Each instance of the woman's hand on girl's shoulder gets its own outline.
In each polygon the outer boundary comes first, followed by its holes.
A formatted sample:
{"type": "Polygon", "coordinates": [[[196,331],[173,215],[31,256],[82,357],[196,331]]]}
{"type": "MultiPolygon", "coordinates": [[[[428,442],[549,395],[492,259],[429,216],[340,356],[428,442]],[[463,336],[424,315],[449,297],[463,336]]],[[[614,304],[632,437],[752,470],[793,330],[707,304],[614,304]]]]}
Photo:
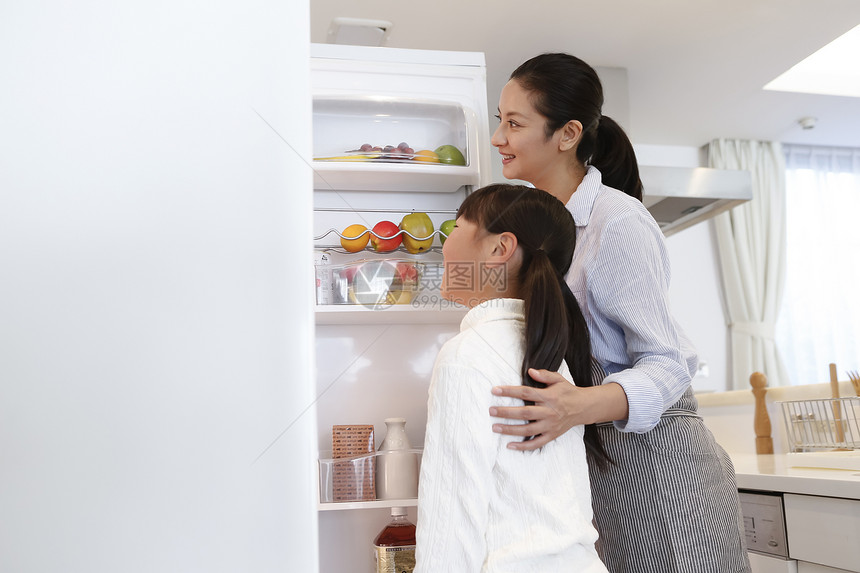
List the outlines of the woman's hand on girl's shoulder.
{"type": "Polygon", "coordinates": [[[535,436],[533,440],[509,443],[508,448],[525,451],[535,450],[558,438],[574,426],[623,419],[627,418],[627,402],[626,395],[620,385],[612,382],[600,386],[588,387],[578,387],[570,383],[557,372],[531,369],[529,373],[536,380],[548,385],[542,389],[525,386],[499,386],[492,389],[492,394],[535,402],[532,406],[502,407],[492,407],[488,410],[491,416],[514,420],[529,420],[527,424],[493,424],[493,431],[502,434],[526,437],[535,436]]]}

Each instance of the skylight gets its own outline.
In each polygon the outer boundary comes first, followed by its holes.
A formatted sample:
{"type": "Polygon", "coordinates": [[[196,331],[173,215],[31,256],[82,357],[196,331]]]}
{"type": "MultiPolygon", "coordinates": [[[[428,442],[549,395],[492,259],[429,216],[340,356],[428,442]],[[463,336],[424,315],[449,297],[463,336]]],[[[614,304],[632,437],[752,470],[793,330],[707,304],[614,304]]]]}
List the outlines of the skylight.
{"type": "Polygon", "coordinates": [[[794,92],[855,97],[860,97],[860,65],[858,65],[858,54],[860,54],[860,24],[851,30],[806,58],[764,86],[765,90],[794,92]]]}

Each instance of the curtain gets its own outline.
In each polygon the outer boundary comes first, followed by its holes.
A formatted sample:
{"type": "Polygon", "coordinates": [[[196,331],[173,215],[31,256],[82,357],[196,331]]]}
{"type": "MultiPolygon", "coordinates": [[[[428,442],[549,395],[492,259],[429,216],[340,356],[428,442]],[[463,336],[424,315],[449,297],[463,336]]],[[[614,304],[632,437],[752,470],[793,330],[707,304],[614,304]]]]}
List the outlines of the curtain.
{"type": "Polygon", "coordinates": [[[777,340],[794,384],[811,384],[829,381],[829,363],[835,363],[840,377],[844,380],[846,369],[860,370],[860,229],[860,149],[784,145],[786,168],[787,218],[787,284],[777,330],[777,340]]]}
{"type": "Polygon", "coordinates": [[[758,370],[767,376],[769,386],[789,385],[790,381],[775,340],[775,331],[784,289],[786,268],[785,229],[785,160],[780,143],[720,139],[710,143],[708,150],[710,167],[751,171],[753,199],[714,218],[727,313],[731,350],[730,389],[749,389],[749,375],[758,370]]]}

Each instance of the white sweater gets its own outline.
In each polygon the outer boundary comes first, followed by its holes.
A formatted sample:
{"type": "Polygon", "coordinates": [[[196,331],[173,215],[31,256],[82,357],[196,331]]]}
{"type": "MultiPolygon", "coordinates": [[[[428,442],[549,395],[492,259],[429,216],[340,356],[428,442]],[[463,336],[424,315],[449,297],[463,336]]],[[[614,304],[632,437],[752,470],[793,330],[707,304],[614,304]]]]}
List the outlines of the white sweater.
{"type": "MultiPolygon", "coordinates": [[[[429,392],[428,417],[419,486],[419,504],[415,573],[495,572],[607,572],[593,547],[598,535],[592,524],[591,500],[582,426],[576,427],[537,451],[519,452],[505,448],[508,442],[522,439],[492,432],[492,423],[504,420],[491,418],[488,411],[491,406],[522,405],[522,401],[491,395],[492,386],[522,384],[520,372],[524,351],[524,320],[522,299],[495,299],[471,309],[462,321],[460,333],[443,346],[435,363],[429,392]]],[[[570,381],[566,363],[559,371],[570,381]]]]}

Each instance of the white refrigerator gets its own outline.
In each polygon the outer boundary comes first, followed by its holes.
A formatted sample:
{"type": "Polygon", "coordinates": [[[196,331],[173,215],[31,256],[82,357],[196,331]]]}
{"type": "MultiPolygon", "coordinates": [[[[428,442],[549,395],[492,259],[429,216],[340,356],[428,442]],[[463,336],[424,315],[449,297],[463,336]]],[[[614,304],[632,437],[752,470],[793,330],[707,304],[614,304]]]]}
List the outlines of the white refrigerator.
{"type": "MultiPolygon", "coordinates": [[[[311,76],[313,108],[315,274],[317,279],[316,332],[316,418],[320,476],[318,493],[320,572],[374,572],[373,539],[388,522],[391,506],[407,506],[410,520],[415,523],[418,509],[415,499],[350,499],[334,501],[332,478],[332,428],[336,425],[373,425],[374,447],[378,448],[386,432],[385,418],[405,418],[410,445],[418,449],[424,444],[427,394],[432,366],[441,345],[457,332],[465,310],[439,299],[438,288],[442,279],[440,223],[452,218],[467,192],[489,182],[491,148],[484,59],[481,53],[446,52],[323,45],[311,45],[311,76]],[[402,245],[392,252],[379,253],[370,245],[354,253],[344,249],[339,240],[348,226],[358,224],[371,230],[380,220],[397,224],[411,212],[428,213],[435,230],[430,250],[412,254],[402,245]],[[368,301],[359,295],[358,277],[381,260],[419,267],[421,277],[406,296],[368,301]],[[457,148],[463,156],[453,163],[418,161],[411,152],[434,151],[449,144],[457,148]]],[[[385,282],[381,290],[400,288],[385,282]]]]}
{"type": "Polygon", "coordinates": [[[0,11],[0,273],[0,571],[20,573],[317,572],[313,364],[313,285],[307,258],[312,246],[311,104],[309,86],[309,8],[306,2],[259,0],[196,2],[10,1],[0,11]]]}

